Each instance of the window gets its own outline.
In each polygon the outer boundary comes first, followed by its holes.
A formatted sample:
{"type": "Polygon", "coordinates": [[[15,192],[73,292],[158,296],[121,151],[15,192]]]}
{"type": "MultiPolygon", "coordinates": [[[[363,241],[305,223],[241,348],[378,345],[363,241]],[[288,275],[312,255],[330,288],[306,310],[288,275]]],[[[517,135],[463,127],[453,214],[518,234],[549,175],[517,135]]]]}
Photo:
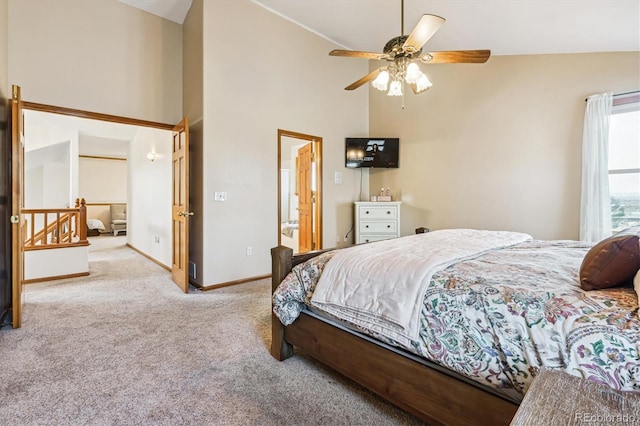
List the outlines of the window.
{"type": "Polygon", "coordinates": [[[630,226],[640,225],[640,93],[634,93],[614,96],[612,114],[610,119],[609,142],[609,154],[608,167],[612,222],[612,230],[615,232],[630,226]]]}

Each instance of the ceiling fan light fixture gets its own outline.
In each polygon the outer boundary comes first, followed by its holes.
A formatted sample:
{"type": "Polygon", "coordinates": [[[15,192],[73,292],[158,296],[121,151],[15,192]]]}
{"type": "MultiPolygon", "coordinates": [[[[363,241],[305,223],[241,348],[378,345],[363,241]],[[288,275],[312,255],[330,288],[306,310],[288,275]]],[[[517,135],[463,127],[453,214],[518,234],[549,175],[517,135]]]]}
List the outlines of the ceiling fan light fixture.
{"type": "Polygon", "coordinates": [[[417,63],[413,62],[412,62],[407,65],[405,77],[405,81],[410,84],[418,83],[417,82],[418,80],[423,73],[421,71],[417,63]]]}
{"type": "Polygon", "coordinates": [[[408,36],[404,34],[404,0],[401,0],[401,35],[390,39],[385,45],[382,53],[334,49],[328,55],[333,56],[350,57],[374,60],[386,60],[388,65],[370,72],[346,87],[345,90],[354,90],[371,81],[372,86],[381,91],[386,91],[389,86],[387,94],[391,96],[404,96],[403,84],[408,85],[414,94],[425,92],[433,85],[419,67],[419,63],[483,63],[487,61],[491,54],[490,50],[463,50],[455,51],[423,52],[424,46],[440,28],[445,22],[445,18],[431,14],[423,14],[408,36]]]}
{"type": "Polygon", "coordinates": [[[429,89],[432,85],[432,84],[428,78],[425,74],[421,72],[416,82],[416,92],[419,93],[429,89]]]}
{"type": "Polygon", "coordinates": [[[395,80],[391,82],[389,90],[387,94],[389,96],[402,96],[402,85],[400,81],[401,80],[395,80]]]}
{"type": "Polygon", "coordinates": [[[386,91],[389,79],[389,72],[386,70],[382,70],[378,75],[372,82],[372,86],[378,90],[382,91],[386,91]]]}

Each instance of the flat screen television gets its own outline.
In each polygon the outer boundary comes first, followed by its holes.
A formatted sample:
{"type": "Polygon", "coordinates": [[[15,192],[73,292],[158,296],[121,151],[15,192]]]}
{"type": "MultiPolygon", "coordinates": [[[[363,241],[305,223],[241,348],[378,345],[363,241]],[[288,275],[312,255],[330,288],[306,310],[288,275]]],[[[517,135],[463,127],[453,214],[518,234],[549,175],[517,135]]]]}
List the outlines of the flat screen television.
{"type": "Polygon", "coordinates": [[[399,138],[346,138],[345,144],[346,148],[345,166],[349,168],[359,168],[363,167],[376,168],[399,168],[399,138]]]}

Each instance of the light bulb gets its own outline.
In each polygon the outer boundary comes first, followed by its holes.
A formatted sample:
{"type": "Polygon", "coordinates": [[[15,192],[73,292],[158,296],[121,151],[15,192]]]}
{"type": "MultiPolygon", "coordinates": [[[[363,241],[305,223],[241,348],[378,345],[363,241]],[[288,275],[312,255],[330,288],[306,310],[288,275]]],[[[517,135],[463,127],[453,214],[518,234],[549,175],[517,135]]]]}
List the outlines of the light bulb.
{"type": "Polygon", "coordinates": [[[417,83],[418,79],[422,73],[419,67],[415,62],[410,62],[406,69],[405,80],[407,83],[412,84],[417,83]]]}
{"type": "Polygon", "coordinates": [[[372,84],[373,87],[381,91],[386,91],[389,78],[389,75],[388,71],[384,70],[383,69],[373,81],[372,84]]]}
{"type": "Polygon", "coordinates": [[[400,81],[399,80],[395,80],[391,82],[388,94],[388,96],[402,96],[402,86],[400,81]]]}
{"type": "Polygon", "coordinates": [[[416,92],[419,93],[428,89],[432,86],[432,84],[428,78],[423,72],[419,77],[416,82],[416,92]]]}

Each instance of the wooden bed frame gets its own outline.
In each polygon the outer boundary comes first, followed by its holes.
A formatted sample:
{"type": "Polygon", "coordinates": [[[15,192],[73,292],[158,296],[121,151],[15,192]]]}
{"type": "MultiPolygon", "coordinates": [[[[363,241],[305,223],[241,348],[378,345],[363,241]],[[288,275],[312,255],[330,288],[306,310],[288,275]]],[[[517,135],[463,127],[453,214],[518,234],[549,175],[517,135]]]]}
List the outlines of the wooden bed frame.
{"type": "MultiPolygon", "coordinates": [[[[403,355],[400,350],[382,346],[372,339],[332,325],[326,321],[304,313],[292,324],[284,327],[272,311],[272,340],[271,353],[276,359],[281,361],[294,355],[293,346],[381,396],[392,403],[432,425],[445,424],[475,424],[508,425],[518,409],[518,404],[474,382],[434,364],[428,365],[416,359],[415,355],[409,354],[403,355]]],[[[329,250],[314,251],[294,256],[291,248],[279,246],[272,249],[272,293],[294,266],[329,250]]]]}

